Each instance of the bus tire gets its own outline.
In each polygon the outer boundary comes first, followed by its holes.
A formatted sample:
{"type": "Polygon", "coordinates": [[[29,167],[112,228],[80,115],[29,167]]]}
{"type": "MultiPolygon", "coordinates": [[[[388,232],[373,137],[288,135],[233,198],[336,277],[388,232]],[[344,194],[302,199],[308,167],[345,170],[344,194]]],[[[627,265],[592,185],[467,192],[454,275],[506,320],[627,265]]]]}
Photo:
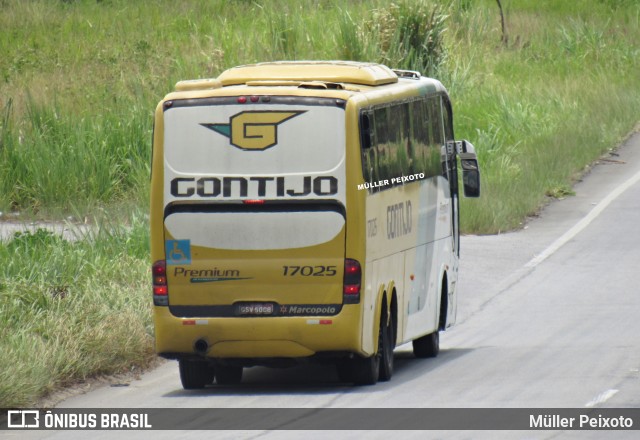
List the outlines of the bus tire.
{"type": "Polygon", "coordinates": [[[378,380],[380,372],[380,356],[376,354],[372,356],[364,358],[358,357],[351,360],[353,383],[356,385],[375,385],[378,380]]]}
{"type": "Polygon", "coordinates": [[[395,342],[393,317],[388,319],[386,311],[381,315],[379,337],[379,349],[380,357],[379,380],[382,381],[389,381],[393,375],[394,367],[394,350],[395,342]]]}
{"type": "Polygon", "coordinates": [[[379,323],[378,348],[377,353],[370,357],[366,358],[356,358],[351,361],[353,382],[357,385],[373,385],[379,381],[389,381],[393,373],[394,363],[394,325],[391,319],[388,319],[387,308],[384,306],[379,323]]]}
{"type": "Polygon", "coordinates": [[[216,382],[220,385],[232,385],[241,383],[243,372],[243,366],[216,365],[216,382]]]}
{"type": "Polygon", "coordinates": [[[179,367],[180,377],[182,385],[185,390],[194,389],[201,389],[213,382],[215,373],[213,368],[206,361],[198,360],[181,359],[179,362],[179,367]]]}
{"type": "Polygon", "coordinates": [[[432,358],[437,356],[439,352],[439,331],[434,331],[434,332],[414,340],[412,341],[414,355],[418,358],[432,358]]]}

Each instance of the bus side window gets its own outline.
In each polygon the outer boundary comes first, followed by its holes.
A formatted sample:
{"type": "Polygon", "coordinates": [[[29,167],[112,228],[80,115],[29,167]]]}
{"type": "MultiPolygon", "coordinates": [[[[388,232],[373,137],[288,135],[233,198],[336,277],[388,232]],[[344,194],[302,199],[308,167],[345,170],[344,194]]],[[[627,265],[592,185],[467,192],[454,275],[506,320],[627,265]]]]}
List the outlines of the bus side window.
{"type": "Polygon", "coordinates": [[[410,103],[411,111],[411,122],[412,128],[411,132],[412,146],[411,157],[413,173],[424,173],[426,178],[428,173],[428,138],[429,132],[428,128],[429,120],[427,112],[425,110],[425,104],[424,100],[418,100],[410,103]]]}
{"type": "Polygon", "coordinates": [[[411,166],[409,153],[410,147],[409,145],[410,127],[408,119],[409,113],[407,104],[397,104],[395,105],[376,108],[373,113],[373,129],[375,140],[373,143],[373,148],[376,152],[378,179],[391,181],[402,176],[410,174],[410,170],[411,166]]]}
{"type": "Polygon", "coordinates": [[[434,107],[433,99],[421,100],[412,102],[412,122],[413,126],[412,135],[413,154],[412,161],[415,165],[413,167],[415,173],[423,173],[426,178],[433,177],[441,174],[441,149],[439,144],[435,140],[441,131],[439,128],[440,120],[439,121],[440,114],[434,107]]]}
{"type": "Polygon", "coordinates": [[[373,182],[379,180],[378,163],[378,156],[376,146],[376,139],[373,116],[372,112],[362,112],[360,121],[361,139],[361,145],[363,169],[363,177],[366,182],[373,182]]]}
{"type": "Polygon", "coordinates": [[[363,112],[361,115],[361,123],[360,127],[361,133],[361,146],[363,150],[371,149],[372,145],[372,141],[371,136],[372,138],[371,127],[371,119],[369,113],[363,112]]]}

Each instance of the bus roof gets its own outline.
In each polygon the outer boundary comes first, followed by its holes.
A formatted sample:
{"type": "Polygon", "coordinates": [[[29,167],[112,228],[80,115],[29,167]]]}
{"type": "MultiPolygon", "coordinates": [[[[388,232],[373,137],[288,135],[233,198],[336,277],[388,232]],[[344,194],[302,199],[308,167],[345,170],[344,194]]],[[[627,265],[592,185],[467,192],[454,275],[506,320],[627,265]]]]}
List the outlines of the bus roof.
{"type": "Polygon", "coordinates": [[[229,87],[267,87],[293,87],[303,89],[333,89],[337,91],[343,90],[347,93],[367,89],[372,92],[397,85],[407,80],[423,89],[433,92],[446,90],[438,80],[421,76],[420,72],[393,69],[381,64],[366,62],[344,61],[276,61],[237,66],[224,71],[217,78],[184,80],[175,84],[175,93],[170,94],[164,99],[172,99],[209,96],[213,89],[221,89],[229,87]],[[186,92],[197,92],[195,94],[182,95],[186,92]]]}
{"type": "Polygon", "coordinates": [[[395,83],[399,80],[395,72],[386,66],[380,64],[372,63],[345,61],[280,61],[254,64],[235,67],[224,71],[217,79],[223,86],[243,84],[254,81],[320,81],[338,83],[346,83],[373,86],[395,83]]]}
{"type": "Polygon", "coordinates": [[[324,81],[328,82],[358,84],[372,86],[376,86],[398,82],[398,77],[394,71],[381,64],[350,61],[279,61],[277,62],[250,64],[231,68],[225,71],[216,79],[188,81],[180,81],[178,89],[184,90],[200,88],[215,88],[227,86],[244,84],[255,81],[270,81],[274,82],[297,81],[324,81]]]}

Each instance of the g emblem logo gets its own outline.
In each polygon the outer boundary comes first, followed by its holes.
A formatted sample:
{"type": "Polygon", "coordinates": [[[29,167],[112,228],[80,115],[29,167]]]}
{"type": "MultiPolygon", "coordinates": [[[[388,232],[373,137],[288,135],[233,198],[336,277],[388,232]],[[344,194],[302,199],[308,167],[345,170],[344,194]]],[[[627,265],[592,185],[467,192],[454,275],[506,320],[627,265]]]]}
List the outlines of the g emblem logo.
{"type": "Polygon", "coordinates": [[[229,119],[229,124],[209,124],[203,123],[202,125],[229,138],[232,145],[240,149],[253,151],[260,150],[264,150],[277,144],[277,126],[305,112],[303,111],[247,111],[236,114],[229,119]]]}

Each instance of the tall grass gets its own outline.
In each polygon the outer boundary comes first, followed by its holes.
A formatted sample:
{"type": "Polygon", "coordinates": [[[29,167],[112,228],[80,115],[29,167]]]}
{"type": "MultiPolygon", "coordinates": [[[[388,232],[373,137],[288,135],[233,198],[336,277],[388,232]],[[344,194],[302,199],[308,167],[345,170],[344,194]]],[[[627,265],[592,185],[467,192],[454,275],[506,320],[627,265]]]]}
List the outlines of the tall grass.
{"type": "Polygon", "coordinates": [[[572,182],[595,159],[618,144],[633,128],[640,118],[640,90],[638,30],[640,4],[588,1],[541,3],[522,0],[506,3],[510,46],[500,44],[499,26],[490,6],[450,9],[450,29],[455,29],[455,44],[450,47],[450,60],[456,64],[444,70],[443,81],[452,78],[450,90],[457,111],[456,134],[471,140],[478,147],[483,175],[483,195],[481,203],[463,201],[463,230],[485,232],[502,231],[518,227],[527,215],[533,214],[549,197],[570,194],[572,182]],[[459,75],[461,66],[470,66],[466,69],[459,75]]]}
{"type": "Polygon", "coordinates": [[[376,10],[368,24],[369,29],[378,35],[378,48],[382,57],[378,56],[374,58],[385,64],[399,68],[419,71],[428,76],[436,76],[441,65],[446,59],[446,48],[444,44],[446,16],[437,5],[421,2],[413,2],[405,0],[376,10]]]}
{"type": "Polygon", "coordinates": [[[129,227],[111,224],[96,225],[85,235],[69,241],[43,229],[17,234],[13,240],[0,245],[0,346],[0,407],[29,406],[44,394],[57,388],[97,374],[129,371],[133,368],[144,368],[153,356],[151,318],[147,295],[149,274],[146,262],[148,250],[147,224],[141,216],[134,216],[129,227]]]}
{"type": "Polygon", "coordinates": [[[9,123],[11,116],[11,101],[7,104],[0,153],[0,205],[16,210],[27,209],[33,213],[55,207],[66,212],[80,205],[85,208],[143,194],[147,186],[149,171],[149,140],[151,136],[149,110],[133,107],[118,113],[72,115],[57,102],[50,105],[39,104],[29,97],[26,108],[26,124],[19,130],[13,130],[9,123]]]}

